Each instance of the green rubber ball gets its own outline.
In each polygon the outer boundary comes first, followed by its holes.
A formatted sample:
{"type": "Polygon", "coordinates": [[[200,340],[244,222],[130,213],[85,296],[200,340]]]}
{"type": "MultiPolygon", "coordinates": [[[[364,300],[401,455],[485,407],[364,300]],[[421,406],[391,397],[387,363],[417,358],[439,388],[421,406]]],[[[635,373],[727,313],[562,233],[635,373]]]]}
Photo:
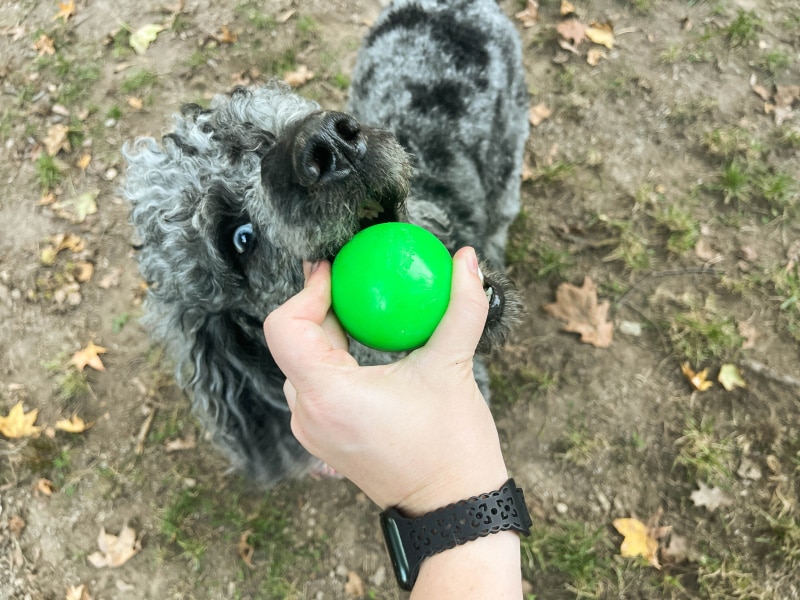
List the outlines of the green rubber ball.
{"type": "Polygon", "coordinates": [[[371,348],[384,351],[405,351],[414,349],[426,343],[439,323],[449,305],[452,273],[452,259],[448,250],[433,234],[414,224],[392,222],[372,226],[359,232],[340,251],[333,262],[331,280],[333,309],[343,327],[354,339],[371,348]]]}

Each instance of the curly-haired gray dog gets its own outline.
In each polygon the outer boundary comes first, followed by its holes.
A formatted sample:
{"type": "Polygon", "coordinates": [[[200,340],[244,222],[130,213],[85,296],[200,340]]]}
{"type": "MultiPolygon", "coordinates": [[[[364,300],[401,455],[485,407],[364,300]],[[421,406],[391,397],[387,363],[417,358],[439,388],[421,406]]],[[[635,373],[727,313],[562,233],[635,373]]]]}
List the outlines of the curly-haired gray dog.
{"type": "MultiPolygon", "coordinates": [[[[144,319],[156,338],[166,342],[176,360],[178,379],[193,395],[195,409],[236,467],[263,486],[307,472],[315,463],[291,435],[289,412],[282,392],[284,377],[271,358],[261,330],[264,317],[303,287],[302,260],[330,259],[358,230],[375,223],[400,220],[418,223],[436,234],[452,252],[464,245],[474,246],[481,257],[491,309],[480,348],[484,352],[501,344],[519,304],[513,289],[502,274],[507,229],[519,209],[519,179],[527,125],[527,97],[517,33],[493,0],[398,0],[379,17],[360,50],[347,113],[326,111],[280,84],[235,89],[230,95],[216,97],[208,109],[188,104],[174,120],[174,130],[159,142],[145,137],[123,149],[128,165],[125,194],[132,206],[131,219],[142,242],[138,256],[141,272],[150,285],[144,319]]],[[[351,343],[351,351],[362,364],[375,364],[398,358],[351,343]]],[[[487,393],[488,376],[480,358],[474,372],[487,393]]]]}

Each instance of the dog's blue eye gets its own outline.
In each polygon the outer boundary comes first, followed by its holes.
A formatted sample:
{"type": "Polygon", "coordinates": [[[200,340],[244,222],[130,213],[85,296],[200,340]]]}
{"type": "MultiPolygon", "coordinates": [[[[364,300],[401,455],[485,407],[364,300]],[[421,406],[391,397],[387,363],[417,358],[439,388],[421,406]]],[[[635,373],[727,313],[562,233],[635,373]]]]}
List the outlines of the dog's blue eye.
{"type": "Polygon", "coordinates": [[[241,225],[235,230],[233,237],[233,243],[236,250],[239,254],[245,253],[248,249],[248,245],[254,241],[255,236],[251,222],[241,225]]]}

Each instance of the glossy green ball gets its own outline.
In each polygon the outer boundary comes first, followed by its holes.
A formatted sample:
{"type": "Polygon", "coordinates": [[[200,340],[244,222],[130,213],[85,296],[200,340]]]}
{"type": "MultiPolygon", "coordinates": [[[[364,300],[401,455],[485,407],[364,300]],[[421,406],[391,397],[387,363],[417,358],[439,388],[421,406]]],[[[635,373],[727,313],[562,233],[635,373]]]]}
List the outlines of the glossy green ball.
{"type": "Polygon", "coordinates": [[[361,231],[340,250],[332,265],[332,307],[342,326],[354,339],[371,348],[384,351],[407,351],[424,345],[437,327],[449,304],[452,273],[452,259],[448,250],[433,234],[418,226],[406,223],[382,223],[361,231]]]}

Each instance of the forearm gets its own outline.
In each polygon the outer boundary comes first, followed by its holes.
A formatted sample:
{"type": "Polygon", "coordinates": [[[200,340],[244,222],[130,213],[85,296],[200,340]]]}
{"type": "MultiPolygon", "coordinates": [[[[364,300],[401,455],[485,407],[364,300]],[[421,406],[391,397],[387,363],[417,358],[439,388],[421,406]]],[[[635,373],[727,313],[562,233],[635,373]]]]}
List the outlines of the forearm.
{"type": "Polygon", "coordinates": [[[503,531],[463,544],[430,557],[422,563],[417,581],[411,595],[412,600],[455,600],[522,599],[520,552],[520,537],[515,531],[503,531]]]}

